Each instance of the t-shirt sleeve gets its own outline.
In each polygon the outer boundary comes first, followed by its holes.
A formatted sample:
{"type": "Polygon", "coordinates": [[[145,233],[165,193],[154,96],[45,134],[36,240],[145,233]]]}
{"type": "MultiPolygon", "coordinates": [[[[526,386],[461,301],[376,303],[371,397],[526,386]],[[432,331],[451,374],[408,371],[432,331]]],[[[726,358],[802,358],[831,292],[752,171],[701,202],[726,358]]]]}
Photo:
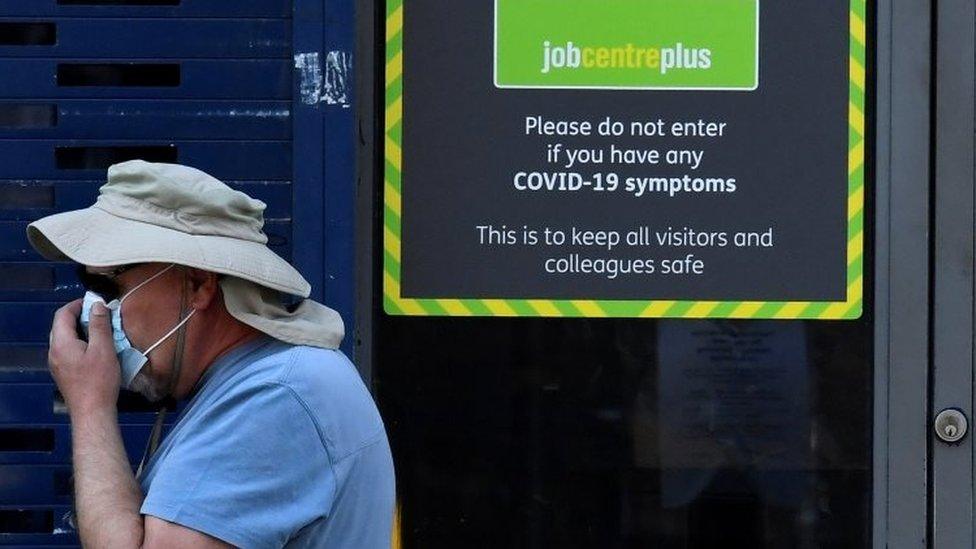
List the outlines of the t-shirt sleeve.
{"type": "Polygon", "coordinates": [[[317,429],[303,403],[289,387],[273,383],[263,383],[219,400],[178,440],[160,462],[141,509],[143,513],[205,533],[240,547],[281,547],[302,527],[329,513],[335,493],[336,481],[330,461],[317,429]]]}

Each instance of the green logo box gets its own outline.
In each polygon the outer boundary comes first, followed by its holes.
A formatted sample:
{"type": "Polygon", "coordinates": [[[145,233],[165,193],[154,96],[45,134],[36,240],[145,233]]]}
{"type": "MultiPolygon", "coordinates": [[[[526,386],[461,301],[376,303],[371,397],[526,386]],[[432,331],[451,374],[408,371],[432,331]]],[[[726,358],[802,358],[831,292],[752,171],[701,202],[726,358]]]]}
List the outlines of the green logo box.
{"type": "Polygon", "coordinates": [[[759,0],[495,0],[494,83],[500,88],[662,89],[677,90],[755,90],[759,81],[759,0]]]}

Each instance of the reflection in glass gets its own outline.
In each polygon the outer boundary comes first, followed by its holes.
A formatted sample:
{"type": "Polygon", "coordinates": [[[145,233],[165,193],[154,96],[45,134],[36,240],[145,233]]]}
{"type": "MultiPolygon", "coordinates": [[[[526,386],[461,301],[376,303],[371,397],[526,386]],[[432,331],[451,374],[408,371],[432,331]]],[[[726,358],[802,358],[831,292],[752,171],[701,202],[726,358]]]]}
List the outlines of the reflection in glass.
{"type": "Polygon", "coordinates": [[[866,547],[870,543],[872,366],[871,318],[850,322],[629,320],[465,319],[383,317],[377,340],[377,393],[394,447],[402,509],[404,547],[866,547]]]}

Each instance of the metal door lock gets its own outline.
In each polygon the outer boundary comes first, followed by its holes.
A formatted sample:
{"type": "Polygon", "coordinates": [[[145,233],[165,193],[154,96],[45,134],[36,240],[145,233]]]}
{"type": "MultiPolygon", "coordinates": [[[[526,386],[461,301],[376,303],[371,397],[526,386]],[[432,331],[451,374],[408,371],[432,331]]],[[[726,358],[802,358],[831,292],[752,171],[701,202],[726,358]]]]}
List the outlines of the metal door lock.
{"type": "Polygon", "coordinates": [[[964,438],[968,430],[968,421],[965,415],[960,409],[950,408],[940,412],[935,419],[934,427],[936,434],[941,441],[948,443],[953,443],[958,442],[964,438]]]}

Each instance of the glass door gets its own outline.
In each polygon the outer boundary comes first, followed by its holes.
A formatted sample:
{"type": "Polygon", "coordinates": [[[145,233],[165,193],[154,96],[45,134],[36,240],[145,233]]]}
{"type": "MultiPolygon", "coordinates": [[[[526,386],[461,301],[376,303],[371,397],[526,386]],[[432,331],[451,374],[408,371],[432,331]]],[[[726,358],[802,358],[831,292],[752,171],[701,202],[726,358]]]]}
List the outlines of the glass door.
{"type": "MultiPolygon", "coordinates": [[[[864,162],[847,168],[864,171],[863,206],[852,213],[862,225],[862,313],[857,319],[805,320],[710,318],[536,318],[389,314],[382,301],[388,280],[385,212],[389,211],[390,130],[399,124],[389,85],[391,78],[409,92],[411,84],[399,53],[412,47],[399,34],[412,16],[392,17],[387,3],[362,0],[360,33],[366,65],[360,74],[360,115],[364,120],[359,172],[372,189],[360,196],[360,272],[373,283],[359,303],[357,360],[371,380],[394,447],[399,493],[398,547],[916,547],[930,537],[929,479],[929,301],[931,8],[923,5],[894,8],[890,2],[862,2],[860,27],[849,30],[862,49],[844,72],[863,86],[864,162]]],[[[853,2],[836,2],[831,11],[846,19],[853,2]]],[[[790,33],[777,32],[769,40],[790,40],[790,33]]],[[[420,11],[427,25],[433,10],[420,11]]],[[[430,39],[424,52],[437,51],[430,39]]],[[[433,89],[413,84],[418,93],[433,89]]]]}

